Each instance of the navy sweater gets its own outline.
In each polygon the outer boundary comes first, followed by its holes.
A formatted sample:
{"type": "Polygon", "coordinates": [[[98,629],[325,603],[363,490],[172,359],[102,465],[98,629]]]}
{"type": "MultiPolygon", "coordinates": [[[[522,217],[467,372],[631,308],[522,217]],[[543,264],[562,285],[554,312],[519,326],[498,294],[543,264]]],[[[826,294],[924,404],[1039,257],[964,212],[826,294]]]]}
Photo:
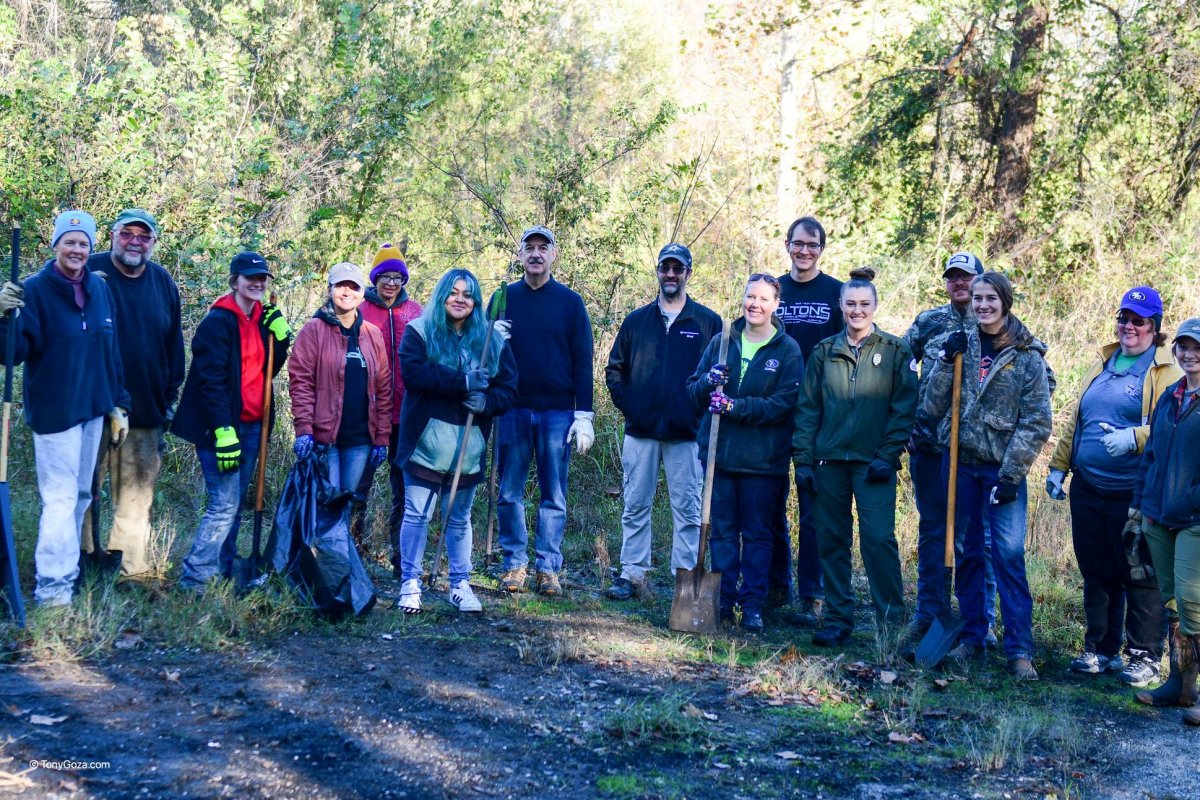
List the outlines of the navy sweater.
{"type": "MultiPolygon", "coordinates": [[[[115,407],[129,408],[130,400],[125,388],[121,358],[117,347],[112,298],[104,281],[84,268],[85,305],[82,311],[76,304],[72,287],[55,269],[53,260],[49,260],[38,273],[24,281],[24,306],[17,318],[16,364],[24,363],[24,417],[31,429],[38,434],[58,433],[109,413],[115,407]]],[[[6,317],[0,324],[0,348],[5,347],[10,323],[6,317]]]]}
{"type": "Polygon", "coordinates": [[[1186,387],[1185,378],[1170,385],[1159,398],[1151,418],[1151,432],[1140,461],[1139,472],[1131,507],[1140,510],[1146,518],[1170,529],[1184,528],[1200,524],[1200,460],[1195,456],[1200,447],[1200,400],[1191,400],[1181,411],[1176,392],[1181,384],[1186,387]]]}
{"type": "Polygon", "coordinates": [[[551,277],[540,289],[532,289],[523,279],[508,285],[506,318],[512,321],[510,343],[518,374],[518,392],[517,407],[535,410],[566,410],[593,411],[593,340],[590,322],[582,297],[551,277]]]}
{"type": "Polygon", "coordinates": [[[91,255],[87,267],[105,279],[113,301],[118,322],[117,341],[125,371],[125,383],[131,399],[130,424],[132,428],[154,428],[165,425],[167,411],[176,401],[185,376],[185,351],[181,323],[180,297],[177,286],[166,270],[156,263],[149,262],[137,278],[129,278],[114,265],[109,251],[91,255]]]}

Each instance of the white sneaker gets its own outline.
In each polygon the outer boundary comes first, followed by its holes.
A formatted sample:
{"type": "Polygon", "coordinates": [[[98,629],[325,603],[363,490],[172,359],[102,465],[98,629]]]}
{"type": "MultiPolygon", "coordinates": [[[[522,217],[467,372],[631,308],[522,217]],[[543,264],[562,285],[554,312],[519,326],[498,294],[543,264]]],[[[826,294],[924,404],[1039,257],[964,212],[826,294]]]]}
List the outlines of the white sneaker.
{"type": "Polygon", "coordinates": [[[460,612],[469,613],[477,613],[482,611],[482,607],[480,603],[469,584],[465,579],[452,584],[450,592],[450,600],[460,612]]]}
{"type": "Polygon", "coordinates": [[[416,579],[410,579],[403,582],[401,589],[398,607],[404,614],[418,614],[422,612],[421,599],[421,588],[420,581],[416,579]]]}

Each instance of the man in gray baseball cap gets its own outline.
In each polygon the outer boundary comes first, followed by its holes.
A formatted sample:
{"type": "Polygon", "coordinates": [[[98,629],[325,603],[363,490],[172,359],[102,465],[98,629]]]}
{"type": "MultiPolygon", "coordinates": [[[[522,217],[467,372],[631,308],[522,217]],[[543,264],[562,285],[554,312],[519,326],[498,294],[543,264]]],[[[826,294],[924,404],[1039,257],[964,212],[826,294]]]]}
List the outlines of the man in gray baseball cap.
{"type": "MultiPolygon", "coordinates": [[[[94,476],[94,488],[101,486],[106,472],[110,476],[113,519],[107,549],[122,551],[121,570],[124,577],[139,577],[151,571],[148,548],[152,530],[150,516],[157,477],[161,467],[161,445],[185,376],[185,353],[181,322],[181,303],[178,288],[168,271],[152,259],[159,236],[159,223],[149,211],[129,207],[118,214],[109,231],[110,250],[90,255],[88,268],[105,279],[115,305],[117,342],[125,370],[125,385],[131,397],[128,434],[120,448],[110,436],[102,440],[94,476]]],[[[92,550],[92,515],[84,519],[82,543],[85,551],[92,550]]],[[[99,494],[93,493],[93,503],[99,503],[99,494]]]]}

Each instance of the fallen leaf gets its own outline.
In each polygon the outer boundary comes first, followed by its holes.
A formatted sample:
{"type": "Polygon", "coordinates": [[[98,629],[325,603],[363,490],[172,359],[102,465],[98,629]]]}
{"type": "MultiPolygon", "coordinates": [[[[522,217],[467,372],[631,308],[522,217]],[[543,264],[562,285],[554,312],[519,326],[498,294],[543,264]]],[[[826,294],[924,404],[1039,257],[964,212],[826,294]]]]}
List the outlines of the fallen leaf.
{"type": "Polygon", "coordinates": [[[385,633],[381,635],[381,639],[389,641],[393,640],[394,637],[391,634],[385,633]]]}
{"type": "Polygon", "coordinates": [[[605,492],[608,497],[614,499],[621,497],[621,488],[616,486],[611,486],[606,488],[605,492]]]}
{"type": "Polygon", "coordinates": [[[164,669],[161,676],[166,680],[170,682],[179,682],[181,677],[181,670],[172,670],[164,669]]]}
{"type": "Polygon", "coordinates": [[[940,689],[946,689],[950,684],[950,680],[946,679],[935,679],[933,682],[935,686],[940,689]]]}
{"type": "Polygon", "coordinates": [[[880,680],[884,685],[893,685],[897,679],[897,673],[892,671],[884,670],[880,672],[880,680]]]}
{"type": "Polygon", "coordinates": [[[895,744],[917,744],[925,741],[923,736],[919,733],[905,734],[895,731],[891,731],[888,736],[888,742],[895,744]]]}
{"type": "Polygon", "coordinates": [[[29,709],[22,709],[14,704],[10,704],[6,706],[5,711],[9,714],[16,717],[21,717],[28,713],[29,709]]]}
{"type": "Polygon", "coordinates": [[[730,765],[725,763],[719,762],[713,762],[712,766],[718,769],[724,770],[730,768],[730,765]]]}
{"type": "Polygon", "coordinates": [[[65,791],[70,792],[74,792],[78,791],[78,785],[71,781],[64,779],[59,782],[59,787],[65,791]]]}
{"type": "Polygon", "coordinates": [[[220,749],[222,745],[218,742],[214,741],[207,742],[207,747],[214,749],[220,749]]]}
{"type": "Polygon", "coordinates": [[[687,703],[679,709],[683,715],[690,718],[698,719],[703,718],[703,712],[692,703],[687,703]]]}
{"type": "Polygon", "coordinates": [[[32,714],[29,721],[33,724],[47,726],[54,725],[62,722],[68,719],[66,715],[56,717],[52,716],[37,714],[32,714]]]}
{"type": "Polygon", "coordinates": [[[702,714],[704,719],[708,721],[714,721],[714,722],[718,720],[718,715],[714,713],[705,711],[702,714]]]}
{"type": "Polygon", "coordinates": [[[777,758],[785,760],[797,760],[801,758],[800,754],[796,752],[788,750],[784,750],[775,754],[777,758]]]}
{"type": "Polygon", "coordinates": [[[138,647],[144,644],[144,638],[134,630],[126,630],[114,642],[113,647],[120,650],[130,650],[138,647]]]}
{"type": "Polygon", "coordinates": [[[780,663],[787,664],[799,661],[801,657],[799,651],[793,643],[780,657],[780,663]]]}

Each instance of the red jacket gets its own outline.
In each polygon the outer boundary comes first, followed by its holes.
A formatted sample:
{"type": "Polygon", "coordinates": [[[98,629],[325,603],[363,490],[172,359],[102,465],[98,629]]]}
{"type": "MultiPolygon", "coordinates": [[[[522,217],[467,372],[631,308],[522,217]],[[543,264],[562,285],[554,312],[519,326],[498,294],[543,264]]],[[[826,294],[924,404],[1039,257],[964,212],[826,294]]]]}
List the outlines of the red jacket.
{"type": "MultiPolygon", "coordinates": [[[[342,416],[347,338],[341,334],[335,315],[323,309],[304,325],[296,337],[288,364],[292,412],[295,436],[312,435],[318,444],[335,444],[342,416]]],[[[359,314],[359,347],[367,364],[369,392],[368,403],[368,427],[372,443],[380,447],[388,445],[392,424],[392,402],[390,373],[387,350],[382,333],[377,327],[364,320],[359,314]]]]}
{"type": "Polygon", "coordinates": [[[416,301],[410,300],[402,289],[395,305],[389,308],[383,303],[375,288],[367,288],[365,297],[365,301],[360,307],[363,318],[381,330],[386,344],[389,363],[392,369],[391,377],[392,395],[392,422],[394,427],[399,421],[402,401],[405,393],[405,388],[397,355],[408,324],[420,315],[422,308],[416,301]]]}

